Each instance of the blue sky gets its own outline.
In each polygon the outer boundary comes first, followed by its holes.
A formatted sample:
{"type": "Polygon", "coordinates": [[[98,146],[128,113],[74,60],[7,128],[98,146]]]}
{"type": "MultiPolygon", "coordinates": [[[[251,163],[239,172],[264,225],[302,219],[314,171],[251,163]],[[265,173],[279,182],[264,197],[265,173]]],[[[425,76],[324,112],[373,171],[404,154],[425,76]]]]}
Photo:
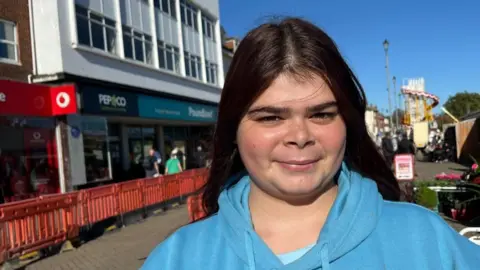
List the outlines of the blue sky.
{"type": "Polygon", "coordinates": [[[439,96],[441,105],[452,95],[459,91],[480,92],[480,1],[476,0],[461,1],[431,0],[404,0],[400,1],[358,0],[220,0],[220,14],[222,24],[230,36],[242,37],[252,28],[276,15],[291,15],[306,18],[322,28],[334,39],[347,61],[358,76],[366,91],[369,103],[373,103],[384,109],[388,108],[388,97],[386,89],[385,55],[382,43],[386,37],[390,43],[389,54],[390,74],[397,77],[397,90],[403,78],[425,77],[427,92],[439,96]]]}

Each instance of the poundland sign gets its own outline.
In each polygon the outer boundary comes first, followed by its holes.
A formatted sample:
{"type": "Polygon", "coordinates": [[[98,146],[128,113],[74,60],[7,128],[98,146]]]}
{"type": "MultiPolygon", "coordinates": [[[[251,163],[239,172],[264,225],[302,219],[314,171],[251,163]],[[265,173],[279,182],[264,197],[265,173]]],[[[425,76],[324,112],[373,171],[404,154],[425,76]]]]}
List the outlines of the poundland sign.
{"type": "Polygon", "coordinates": [[[217,108],[213,106],[181,101],[163,98],[159,98],[147,96],[139,96],[138,100],[139,114],[141,117],[162,119],[179,120],[201,122],[215,122],[217,117],[217,108]]]}

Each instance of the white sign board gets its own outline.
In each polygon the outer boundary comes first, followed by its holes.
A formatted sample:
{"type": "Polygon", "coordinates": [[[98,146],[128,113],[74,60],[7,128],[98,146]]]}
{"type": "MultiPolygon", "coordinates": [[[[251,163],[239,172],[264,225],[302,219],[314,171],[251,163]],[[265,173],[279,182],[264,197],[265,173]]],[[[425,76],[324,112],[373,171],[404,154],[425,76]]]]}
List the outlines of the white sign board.
{"type": "Polygon", "coordinates": [[[403,154],[401,155],[396,155],[394,160],[395,172],[395,176],[398,182],[399,181],[410,181],[414,180],[415,173],[414,164],[414,156],[410,154],[403,154]]]}

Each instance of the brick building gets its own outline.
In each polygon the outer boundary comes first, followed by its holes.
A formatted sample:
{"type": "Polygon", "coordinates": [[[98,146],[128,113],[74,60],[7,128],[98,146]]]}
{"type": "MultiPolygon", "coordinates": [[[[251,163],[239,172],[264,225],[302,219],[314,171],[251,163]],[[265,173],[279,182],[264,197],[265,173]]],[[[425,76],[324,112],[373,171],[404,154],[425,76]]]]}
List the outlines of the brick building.
{"type": "Polygon", "coordinates": [[[8,79],[22,81],[28,81],[28,77],[33,71],[31,42],[29,0],[0,0],[0,79],[8,79]]]}

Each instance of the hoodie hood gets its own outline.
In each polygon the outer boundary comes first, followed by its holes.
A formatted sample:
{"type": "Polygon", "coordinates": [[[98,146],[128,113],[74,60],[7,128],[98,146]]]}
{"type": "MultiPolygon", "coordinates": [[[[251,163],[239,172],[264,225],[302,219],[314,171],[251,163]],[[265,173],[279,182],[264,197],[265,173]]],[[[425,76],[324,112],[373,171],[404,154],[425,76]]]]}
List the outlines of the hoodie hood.
{"type": "Polygon", "coordinates": [[[253,229],[248,202],[248,198],[250,191],[250,177],[244,173],[232,177],[229,182],[234,184],[229,185],[219,196],[219,207],[220,227],[225,233],[227,241],[236,254],[247,264],[250,270],[279,268],[286,269],[320,269],[329,270],[331,262],[339,259],[365,240],[375,228],[381,213],[381,208],[383,200],[379,193],[375,182],[351,170],[343,162],[338,180],[338,194],[315,245],[302,257],[288,265],[284,265],[263,241],[253,229]]]}

